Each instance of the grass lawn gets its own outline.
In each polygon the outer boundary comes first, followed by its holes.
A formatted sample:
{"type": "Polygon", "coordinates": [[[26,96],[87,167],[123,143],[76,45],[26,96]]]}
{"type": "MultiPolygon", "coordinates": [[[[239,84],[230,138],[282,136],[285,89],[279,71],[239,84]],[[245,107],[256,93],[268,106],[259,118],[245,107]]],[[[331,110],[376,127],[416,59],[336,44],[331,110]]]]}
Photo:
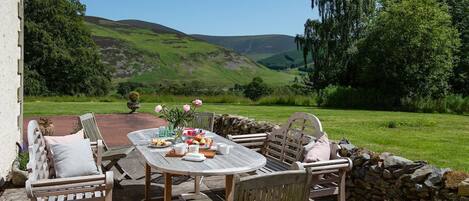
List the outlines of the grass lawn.
{"type": "MultiPolygon", "coordinates": [[[[272,106],[230,105],[205,104],[201,109],[205,111],[211,111],[221,114],[225,113],[242,115],[259,120],[264,120],[279,123],[285,122],[291,113],[300,111],[315,114],[322,121],[324,129],[332,139],[338,140],[345,137],[356,145],[365,147],[371,150],[380,152],[387,151],[400,155],[413,160],[424,160],[441,167],[448,167],[469,172],[469,116],[445,114],[432,114],[397,112],[326,109],[310,107],[272,106]],[[387,128],[390,121],[396,124],[397,128],[387,128]]],[[[91,111],[97,113],[124,113],[128,111],[124,102],[111,102],[107,103],[99,102],[25,102],[24,107],[24,116],[66,115],[76,115],[91,111]]],[[[153,113],[154,103],[142,103],[141,112],[153,113]]]]}

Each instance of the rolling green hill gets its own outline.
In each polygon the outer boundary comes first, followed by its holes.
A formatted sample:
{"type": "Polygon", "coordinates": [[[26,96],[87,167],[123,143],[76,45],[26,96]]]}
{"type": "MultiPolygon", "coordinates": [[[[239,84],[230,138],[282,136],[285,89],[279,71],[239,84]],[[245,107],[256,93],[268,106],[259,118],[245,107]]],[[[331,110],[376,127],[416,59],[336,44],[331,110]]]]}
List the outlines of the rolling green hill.
{"type": "MultiPolygon", "coordinates": [[[[216,45],[222,46],[226,48],[231,49],[239,53],[247,56],[261,64],[273,70],[284,70],[290,68],[304,68],[304,63],[302,53],[296,50],[296,45],[294,41],[294,37],[286,35],[264,35],[242,36],[214,36],[200,35],[194,34],[193,37],[203,40],[216,45]]],[[[311,59],[310,58],[308,62],[309,64],[311,59]]]]}
{"type": "Polygon", "coordinates": [[[242,36],[216,36],[200,35],[194,34],[193,37],[236,51],[236,52],[247,56],[254,60],[258,60],[266,58],[275,55],[279,53],[285,52],[296,48],[294,41],[294,37],[286,35],[264,35],[242,36]]]}
{"type": "MultiPolygon", "coordinates": [[[[304,60],[303,56],[301,52],[297,50],[293,50],[289,51],[277,54],[257,61],[259,63],[271,69],[278,70],[285,70],[291,68],[299,68],[304,71],[305,71],[304,66],[304,60]]],[[[307,57],[308,67],[312,66],[309,64],[313,61],[312,60],[310,56],[307,57]]]]}
{"type": "Polygon", "coordinates": [[[116,81],[131,81],[144,83],[185,82],[196,80],[215,86],[231,86],[235,83],[246,83],[256,76],[262,77],[270,85],[283,85],[294,79],[293,74],[271,70],[242,55],[222,47],[214,45],[192,37],[173,29],[157,24],[134,20],[115,21],[94,17],[86,17],[86,23],[92,33],[94,40],[100,48],[102,59],[105,63],[117,67],[114,75],[116,81]]]}

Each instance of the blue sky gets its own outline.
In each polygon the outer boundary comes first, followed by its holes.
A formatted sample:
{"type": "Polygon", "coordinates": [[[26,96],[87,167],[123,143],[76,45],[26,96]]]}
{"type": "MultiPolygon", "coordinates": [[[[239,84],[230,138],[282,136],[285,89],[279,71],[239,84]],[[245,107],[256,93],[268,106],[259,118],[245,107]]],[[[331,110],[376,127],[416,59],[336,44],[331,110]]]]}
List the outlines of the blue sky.
{"type": "Polygon", "coordinates": [[[87,15],[102,17],[114,20],[127,19],[137,19],[161,24],[189,34],[230,35],[282,34],[291,35],[295,35],[303,32],[303,25],[307,18],[317,18],[317,12],[312,10],[310,4],[311,0],[81,0],[87,7],[87,15]]]}

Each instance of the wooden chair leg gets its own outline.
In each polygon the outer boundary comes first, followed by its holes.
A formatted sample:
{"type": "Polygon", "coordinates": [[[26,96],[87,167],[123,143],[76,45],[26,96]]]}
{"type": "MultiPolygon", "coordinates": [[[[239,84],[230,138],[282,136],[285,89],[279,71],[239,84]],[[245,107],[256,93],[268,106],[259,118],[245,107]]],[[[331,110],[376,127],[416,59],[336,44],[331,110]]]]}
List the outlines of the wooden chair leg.
{"type": "Polygon", "coordinates": [[[106,192],[107,194],[105,196],[105,201],[112,201],[112,197],[113,189],[112,188],[106,192]]]}
{"type": "Polygon", "coordinates": [[[102,166],[104,171],[110,171],[110,170],[114,165],[115,167],[115,163],[116,165],[118,160],[111,160],[108,164],[104,166],[103,164],[102,166]]]}
{"type": "Polygon", "coordinates": [[[164,201],[171,201],[172,199],[172,174],[168,173],[163,173],[164,175],[165,180],[164,189],[164,201]]]}
{"type": "Polygon", "coordinates": [[[122,175],[118,178],[121,180],[124,178],[129,179],[134,179],[129,175],[131,174],[129,174],[116,162],[114,166],[121,174],[122,175]]]}
{"type": "Polygon", "coordinates": [[[150,199],[150,195],[151,179],[151,166],[146,163],[145,164],[145,193],[144,191],[145,197],[145,201],[149,201],[150,199]]]}
{"type": "Polygon", "coordinates": [[[233,201],[234,199],[234,175],[226,175],[225,178],[225,200],[228,201],[233,201]]]}
{"type": "Polygon", "coordinates": [[[338,199],[339,201],[343,201],[347,200],[345,198],[346,194],[345,190],[346,176],[346,172],[344,170],[340,170],[339,174],[340,180],[339,186],[338,199]]]}
{"type": "Polygon", "coordinates": [[[194,193],[196,194],[200,194],[200,187],[201,177],[199,176],[195,176],[194,179],[194,193]]]}
{"type": "Polygon", "coordinates": [[[115,183],[118,184],[125,178],[126,179],[134,179],[118,164],[118,160],[111,160],[108,164],[104,165],[102,165],[103,170],[106,171],[110,171],[112,167],[115,167],[121,175],[122,176],[120,176],[114,180],[118,181],[115,183]]]}

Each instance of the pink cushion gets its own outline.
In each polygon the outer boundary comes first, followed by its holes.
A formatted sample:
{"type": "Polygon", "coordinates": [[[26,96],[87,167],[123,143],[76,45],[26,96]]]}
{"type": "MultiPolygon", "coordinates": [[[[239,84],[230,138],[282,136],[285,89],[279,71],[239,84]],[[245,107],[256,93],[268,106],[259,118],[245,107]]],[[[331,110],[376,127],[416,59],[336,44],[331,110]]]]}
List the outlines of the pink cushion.
{"type": "Polygon", "coordinates": [[[44,138],[46,145],[47,155],[49,162],[51,166],[50,173],[49,177],[55,177],[54,163],[53,158],[53,154],[51,151],[51,145],[58,144],[68,144],[74,142],[79,141],[84,139],[84,132],[82,128],[81,130],[74,134],[62,136],[44,136],[44,138]]]}
{"type": "Polygon", "coordinates": [[[50,147],[51,144],[62,144],[74,142],[79,140],[84,139],[84,134],[83,129],[74,134],[62,136],[44,136],[44,138],[48,147],[50,147]]]}
{"type": "Polygon", "coordinates": [[[329,140],[327,136],[327,134],[323,133],[325,134],[321,137],[315,142],[310,145],[305,146],[305,155],[303,163],[304,162],[309,162],[326,161],[330,159],[331,151],[329,140]]]}

